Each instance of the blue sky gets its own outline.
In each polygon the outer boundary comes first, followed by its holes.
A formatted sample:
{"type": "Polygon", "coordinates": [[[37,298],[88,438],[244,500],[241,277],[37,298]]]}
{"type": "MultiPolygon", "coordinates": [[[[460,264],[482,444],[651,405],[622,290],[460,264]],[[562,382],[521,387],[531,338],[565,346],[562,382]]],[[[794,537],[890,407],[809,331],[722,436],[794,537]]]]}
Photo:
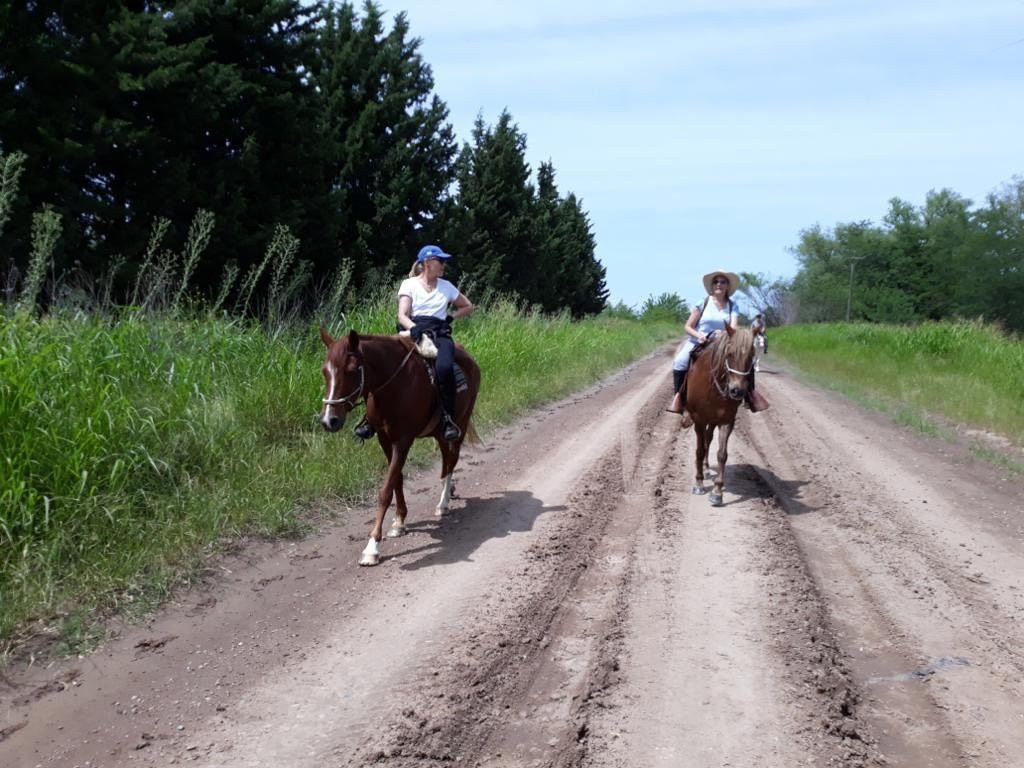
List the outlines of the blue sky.
{"type": "Polygon", "coordinates": [[[700,276],[716,267],[791,278],[799,266],[790,251],[803,228],[862,220],[880,221],[894,195],[921,206],[929,190],[948,187],[977,202],[1024,170],[1024,0],[877,0],[809,2],[776,0],[586,1],[398,0],[382,5],[389,17],[404,9],[435,77],[435,90],[446,103],[460,143],[467,140],[478,112],[491,124],[506,107],[528,140],[527,157],[533,169],[549,158],[554,164],[560,191],[577,193],[591,219],[612,300],[638,306],[647,296],[673,290],[692,303],[703,295],[700,276]]]}

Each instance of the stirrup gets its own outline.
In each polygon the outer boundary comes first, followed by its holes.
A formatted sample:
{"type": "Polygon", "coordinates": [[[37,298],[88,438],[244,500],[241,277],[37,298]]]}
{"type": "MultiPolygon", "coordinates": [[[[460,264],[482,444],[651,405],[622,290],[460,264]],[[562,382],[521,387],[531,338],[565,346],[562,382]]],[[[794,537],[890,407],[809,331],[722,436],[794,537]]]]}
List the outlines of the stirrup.
{"type": "Polygon", "coordinates": [[[353,429],[353,434],[358,438],[364,441],[373,437],[376,431],[365,418],[353,429]]]}
{"type": "Polygon", "coordinates": [[[461,432],[454,420],[451,417],[445,416],[445,425],[443,433],[443,439],[447,441],[452,441],[456,440],[461,436],[461,432]]]}

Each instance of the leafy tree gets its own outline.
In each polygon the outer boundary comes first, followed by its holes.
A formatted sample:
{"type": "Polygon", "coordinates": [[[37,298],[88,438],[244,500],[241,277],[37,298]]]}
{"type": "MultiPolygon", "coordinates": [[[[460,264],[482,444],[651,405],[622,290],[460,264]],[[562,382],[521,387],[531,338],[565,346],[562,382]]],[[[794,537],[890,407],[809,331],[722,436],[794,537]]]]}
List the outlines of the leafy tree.
{"type": "Polygon", "coordinates": [[[969,256],[959,278],[956,310],[961,316],[980,317],[1001,323],[1014,330],[1024,331],[1024,178],[1018,178],[1001,189],[989,195],[985,206],[971,215],[971,235],[969,244],[964,249],[969,256]]]}
{"type": "Polygon", "coordinates": [[[656,297],[648,296],[642,304],[639,313],[639,318],[643,321],[663,321],[685,323],[689,315],[690,309],[684,299],[674,292],[665,292],[656,297]]]}
{"type": "Polygon", "coordinates": [[[740,290],[747,296],[756,312],[762,313],[768,326],[778,326],[794,320],[790,315],[791,309],[791,291],[789,282],[783,279],[773,279],[761,273],[740,272],[741,281],[740,290]]]}
{"type": "Polygon", "coordinates": [[[921,208],[894,198],[880,226],[865,221],[839,224],[829,233],[816,226],[801,233],[800,244],[794,249],[801,267],[791,286],[798,318],[805,321],[841,319],[844,288],[852,319],[901,323],[977,315],[1016,330],[1024,330],[1024,181],[1016,179],[988,197],[986,207],[971,211],[971,202],[948,189],[930,192],[921,208]]]}
{"type": "Polygon", "coordinates": [[[794,253],[801,267],[792,284],[794,303],[798,317],[804,322],[833,321],[842,318],[846,307],[847,287],[843,279],[845,262],[838,250],[838,244],[832,235],[823,231],[819,224],[801,232],[799,244],[794,248],[794,253]]]}

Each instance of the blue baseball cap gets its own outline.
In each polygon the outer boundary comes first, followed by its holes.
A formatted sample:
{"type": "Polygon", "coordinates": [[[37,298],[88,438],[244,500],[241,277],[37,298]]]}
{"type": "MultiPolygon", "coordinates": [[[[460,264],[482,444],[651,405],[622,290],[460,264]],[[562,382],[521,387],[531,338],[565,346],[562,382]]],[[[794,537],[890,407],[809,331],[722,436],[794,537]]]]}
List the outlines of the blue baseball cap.
{"type": "Polygon", "coordinates": [[[450,254],[445,253],[439,246],[433,245],[427,245],[420,249],[417,258],[417,262],[423,262],[430,258],[434,258],[442,260],[446,260],[452,258],[450,254]]]}

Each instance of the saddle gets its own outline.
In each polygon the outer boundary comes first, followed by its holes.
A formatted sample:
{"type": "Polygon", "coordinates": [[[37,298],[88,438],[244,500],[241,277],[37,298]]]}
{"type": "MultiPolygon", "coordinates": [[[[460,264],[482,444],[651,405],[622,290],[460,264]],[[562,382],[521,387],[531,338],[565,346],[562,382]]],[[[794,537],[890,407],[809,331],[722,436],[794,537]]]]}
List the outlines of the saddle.
{"type": "MultiPolygon", "coordinates": [[[[438,352],[430,332],[425,332],[421,338],[420,342],[414,345],[428,373],[432,384],[439,395],[439,384],[437,380],[435,363],[438,352]]],[[[453,370],[455,382],[455,392],[459,393],[468,389],[469,384],[464,372],[457,362],[453,362],[453,370]]],[[[399,336],[412,342],[408,331],[402,330],[399,336]]]]}
{"type": "Polygon", "coordinates": [[[706,349],[714,339],[710,337],[703,342],[700,342],[695,345],[691,351],[690,356],[691,365],[706,349]]]}

